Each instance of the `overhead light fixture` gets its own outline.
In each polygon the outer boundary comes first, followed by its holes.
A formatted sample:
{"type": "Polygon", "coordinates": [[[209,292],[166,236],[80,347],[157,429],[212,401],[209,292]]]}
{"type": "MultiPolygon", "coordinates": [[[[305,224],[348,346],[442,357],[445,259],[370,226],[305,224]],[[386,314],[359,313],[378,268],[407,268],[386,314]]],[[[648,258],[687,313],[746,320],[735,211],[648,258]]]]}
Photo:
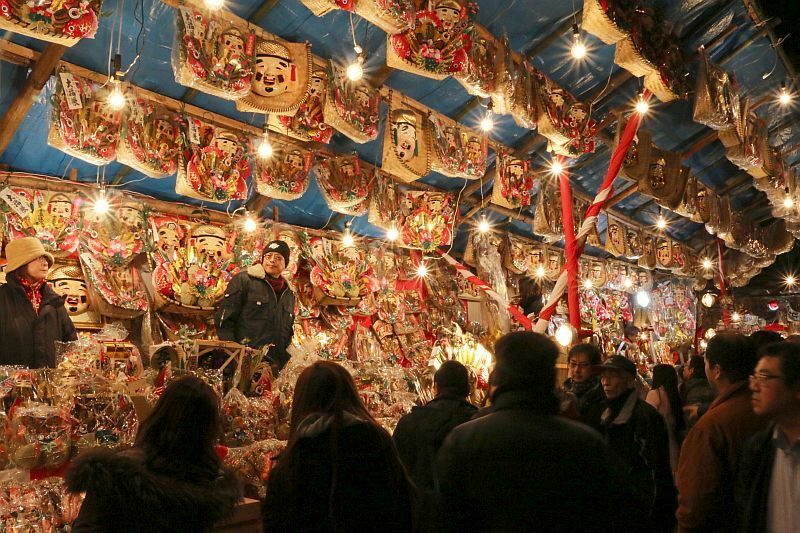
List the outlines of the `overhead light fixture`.
{"type": "Polygon", "coordinates": [[[124,74],[121,68],[121,54],[115,54],[113,62],[114,72],[113,78],[111,81],[113,87],[108,96],[108,104],[111,109],[115,111],[120,111],[125,107],[126,101],[124,93],[122,89],[122,85],[121,81],[124,74]]]}
{"type": "Polygon", "coordinates": [[[491,225],[484,215],[479,222],[478,227],[478,231],[483,234],[484,234],[490,231],[491,227],[491,225]]]}
{"type": "Polygon", "coordinates": [[[564,170],[564,166],[561,161],[559,157],[553,155],[550,165],[550,169],[551,173],[555,176],[560,176],[564,170]]]}
{"type": "Polygon", "coordinates": [[[573,24],[573,43],[571,47],[571,53],[573,58],[577,60],[583,59],[586,55],[587,49],[581,38],[580,32],[578,28],[577,24],[573,24]]]}
{"type": "Polygon", "coordinates": [[[731,316],[731,320],[734,322],[738,322],[741,320],[741,316],[738,312],[734,312],[731,316]]]}
{"type": "Polygon", "coordinates": [[[630,288],[633,286],[633,282],[631,278],[629,277],[625,277],[623,281],[623,284],[624,288],[630,288]]]}
{"type": "Polygon", "coordinates": [[[785,82],[782,82],[781,87],[779,94],[778,100],[781,105],[785,106],[791,103],[793,98],[792,94],[788,90],[785,82]]]}
{"type": "Polygon", "coordinates": [[[710,328],[707,330],[706,331],[704,336],[706,340],[709,340],[713,338],[716,334],[716,332],[714,328],[710,328]]]}
{"type": "Polygon", "coordinates": [[[224,0],[205,0],[204,3],[207,8],[211,10],[217,10],[221,9],[224,5],[224,0]]]}
{"type": "Polygon", "coordinates": [[[94,201],[93,206],[93,211],[98,215],[103,215],[107,214],[110,208],[110,205],[105,193],[105,189],[101,189],[101,190],[98,196],[94,201]]]}
{"type": "Polygon", "coordinates": [[[257,154],[260,159],[265,160],[271,158],[273,154],[274,150],[271,144],[269,137],[269,132],[267,126],[268,125],[264,125],[262,136],[259,144],[257,150],[257,154]]]}
{"type": "Polygon", "coordinates": [[[576,332],[574,327],[570,324],[564,323],[557,328],[555,332],[555,338],[558,343],[563,347],[567,347],[571,346],[576,336],[576,332]]]}
{"type": "Polygon", "coordinates": [[[487,105],[486,113],[480,122],[480,127],[483,132],[487,133],[491,131],[494,127],[493,114],[493,104],[490,99],[487,105]]]}
{"type": "Polygon", "coordinates": [[[712,293],[708,292],[710,293],[705,293],[701,298],[701,302],[705,307],[710,308],[716,303],[716,295],[712,293]]]}
{"type": "Polygon", "coordinates": [[[702,268],[707,271],[707,270],[711,270],[713,267],[713,263],[711,259],[709,258],[704,258],[702,261],[702,268]]]}
{"type": "Polygon", "coordinates": [[[427,267],[424,262],[420,262],[420,263],[416,271],[418,277],[424,278],[428,275],[428,271],[427,267]]]}
{"type": "Polygon", "coordinates": [[[796,283],[796,279],[794,275],[790,274],[785,277],[785,284],[790,287],[794,286],[796,283]]]}
{"type": "Polygon", "coordinates": [[[583,282],[583,287],[586,289],[591,289],[593,288],[593,284],[591,280],[589,279],[585,279],[583,282]]]}
{"type": "Polygon", "coordinates": [[[342,239],[342,243],[344,247],[351,247],[353,246],[355,242],[354,238],[349,229],[347,229],[343,235],[342,239]]]}
{"type": "Polygon", "coordinates": [[[643,116],[648,112],[650,107],[649,102],[645,99],[643,94],[640,94],[637,101],[635,105],[635,110],[638,114],[643,116]]]}
{"type": "Polygon", "coordinates": [[[666,220],[663,216],[659,216],[658,220],[657,218],[656,226],[659,230],[663,230],[667,228],[668,224],[666,220]]]}
{"type": "Polygon", "coordinates": [[[794,202],[793,198],[789,195],[785,196],[783,201],[783,205],[786,209],[790,209],[794,207],[794,202]]]}
{"type": "Polygon", "coordinates": [[[244,222],[244,228],[246,232],[251,233],[257,230],[257,223],[253,217],[248,215],[244,222]]]}
{"type": "Polygon", "coordinates": [[[386,234],[386,238],[391,242],[392,242],[396,241],[399,237],[399,232],[396,227],[392,226],[387,230],[386,234]]]}
{"type": "Polygon", "coordinates": [[[538,278],[542,278],[545,276],[546,272],[543,266],[539,265],[541,266],[538,266],[535,272],[535,276],[538,278]]]}
{"type": "Polygon", "coordinates": [[[355,45],[354,50],[356,54],[356,59],[346,68],[346,76],[351,81],[358,81],[362,79],[364,72],[363,66],[365,59],[364,61],[363,49],[359,45],[355,45]]]}
{"type": "Polygon", "coordinates": [[[650,296],[648,292],[644,290],[639,290],[635,295],[637,306],[644,308],[649,307],[651,300],[650,296]]]}

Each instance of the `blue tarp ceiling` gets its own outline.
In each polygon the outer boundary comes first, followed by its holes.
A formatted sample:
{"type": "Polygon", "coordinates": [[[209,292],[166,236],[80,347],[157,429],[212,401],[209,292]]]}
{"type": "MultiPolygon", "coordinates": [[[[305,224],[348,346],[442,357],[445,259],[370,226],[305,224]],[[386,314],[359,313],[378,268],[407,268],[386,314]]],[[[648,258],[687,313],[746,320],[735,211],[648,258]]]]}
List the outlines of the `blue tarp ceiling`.
{"type": "MultiPolygon", "coordinates": [[[[634,77],[604,93],[603,89],[620,68],[613,63],[614,48],[588,35],[589,60],[577,65],[568,55],[572,32],[568,28],[555,41],[548,37],[581,6],[581,0],[478,0],[477,21],[498,37],[507,34],[512,47],[523,54],[535,49],[532,63],[583,101],[600,93],[593,106],[593,116],[599,122],[613,110],[629,108],[642,83],[634,77]]],[[[85,39],[65,53],[64,60],[98,72],[108,72],[111,47],[120,39],[124,67],[139,57],[126,79],[133,84],[260,127],[264,123],[261,116],[236,112],[234,103],[191,91],[175,82],[171,63],[175,10],[157,0],[105,0],[103,17],[95,39],[85,39]]],[[[776,91],[788,74],[768,40],[751,19],[743,2],[726,0],[656,1],[681,37],[684,51],[690,54],[734,26],[725,39],[710,51],[710,57],[737,75],[743,92],[757,99],[776,91]]],[[[310,42],[315,55],[346,63],[353,57],[349,14],[337,10],[319,19],[297,0],[278,0],[257,25],[288,40],[310,42]]],[[[80,181],[96,181],[97,167],[77,160],[47,145],[49,91],[43,91],[0,159],[12,169],[65,177],[71,167],[77,168],[80,181]]],[[[663,149],[682,152],[710,132],[705,126],[692,122],[692,99],[657,105],[642,126],[654,132],[654,142],[663,149]]],[[[446,115],[454,116],[473,99],[456,80],[435,81],[401,71],[393,71],[384,84],[405,94],[446,115]]],[[[273,201],[279,208],[282,221],[307,227],[342,226],[342,217],[333,218],[313,180],[310,189],[299,201],[273,201]]],[[[712,142],[684,161],[703,182],[718,191],[742,173],[725,159],[721,143],[712,142]]],[[[104,169],[107,182],[121,175],[121,187],[166,200],[198,203],[174,193],[175,176],[156,181],[114,162],[104,169]]],[[[354,15],[356,35],[367,54],[367,76],[385,64],[386,37],[383,31],[354,15]]],[[[758,109],[771,123],[771,140],[774,145],[792,146],[800,140],[800,128],[791,123],[790,111],[771,103],[758,109]]],[[[593,196],[599,186],[609,162],[610,150],[601,147],[572,177],[576,187],[593,196]]],[[[0,61],[0,112],[4,113],[25,79],[27,69],[0,61]]],[[[638,193],[617,204],[616,209],[649,227],[659,214],[657,205],[638,193]]],[[[381,139],[359,146],[337,133],[330,146],[336,152],[357,152],[366,161],[380,165],[381,139]]],[[[498,117],[492,136],[507,146],[518,146],[535,133],[516,126],[511,117],[498,117]]],[[[668,233],[684,242],[702,231],[701,226],[672,214],[668,233]]],[[[756,202],[763,196],[748,183],[732,191],[732,204],[737,210],[756,202]]],[[[262,0],[227,1],[225,7],[243,18],[250,18],[260,9],[262,0]]],[[[464,188],[465,182],[431,173],[423,182],[456,192],[464,188]]],[[[383,234],[363,217],[353,220],[352,230],[360,234],[378,236],[383,234]]],[[[11,41],[41,51],[47,43],[9,33],[11,41]]],[[[484,109],[478,106],[461,118],[462,122],[476,128],[484,109]]],[[[508,230],[531,237],[530,225],[516,221],[507,223],[508,230]]],[[[456,250],[462,249],[469,226],[462,223],[456,242],[456,250]]],[[[218,206],[207,204],[208,208],[232,211],[238,204],[218,206]]],[[[533,157],[542,161],[548,157],[543,146],[533,157]]],[[[496,223],[507,222],[498,215],[487,213],[496,223]]],[[[796,151],[788,160],[793,163],[800,157],[796,151]]],[[[271,218],[270,207],[261,215],[271,218]]],[[[614,124],[606,130],[613,135],[614,124]]],[[[696,62],[688,67],[695,72],[696,62]]]]}

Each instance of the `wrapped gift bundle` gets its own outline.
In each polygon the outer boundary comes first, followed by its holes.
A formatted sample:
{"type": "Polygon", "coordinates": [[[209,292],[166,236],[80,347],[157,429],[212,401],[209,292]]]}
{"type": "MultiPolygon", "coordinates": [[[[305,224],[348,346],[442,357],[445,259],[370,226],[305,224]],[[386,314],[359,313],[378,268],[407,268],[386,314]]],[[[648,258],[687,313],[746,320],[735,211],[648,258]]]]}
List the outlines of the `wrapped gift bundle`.
{"type": "Polygon", "coordinates": [[[187,118],[184,132],[186,145],[181,154],[175,192],[198,199],[218,203],[223,203],[233,200],[243,200],[247,198],[247,180],[251,172],[251,166],[246,157],[249,151],[248,140],[243,134],[220,127],[193,117],[187,118]]]}
{"type": "Polygon", "coordinates": [[[339,9],[355,13],[382,29],[389,35],[402,32],[414,27],[414,20],[415,6],[413,0],[300,0],[307,7],[317,16],[322,16],[334,10],[339,9]]]}
{"type": "Polygon", "coordinates": [[[335,210],[353,208],[365,202],[369,195],[369,190],[374,172],[374,168],[364,163],[354,154],[349,156],[331,157],[320,157],[313,167],[316,178],[326,202],[330,208],[335,210]]]}
{"type": "Polygon", "coordinates": [[[138,271],[130,265],[118,267],[112,267],[108,264],[101,261],[92,253],[84,252],[80,256],[92,300],[102,315],[117,318],[133,318],[146,312],[149,306],[147,296],[138,271]]]}
{"type": "Polygon", "coordinates": [[[284,200],[296,200],[304,195],[308,187],[313,155],[311,151],[298,144],[287,142],[272,141],[273,153],[268,159],[255,158],[255,188],[259,194],[272,198],[284,200]]]}
{"type": "Polygon", "coordinates": [[[593,153],[595,146],[594,137],[597,132],[597,124],[590,116],[586,105],[578,101],[570,94],[546,76],[541,71],[536,71],[536,89],[538,112],[538,126],[540,134],[549,139],[555,152],[567,156],[576,157],[585,153],[593,153]]]}
{"type": "Polygon", "coordinates": [[[325,102],[328,95],[328,66],[315,65],[312,70],[307,97],[300,105],[294,115],[290,116],[284,115],[270,115],[268,120],[270,125],[282,133],[302,141],[311,141],[328,144],[333,134],[333,128],[324,122],[324,112],[325,102]]]}
{"type": "Polygon", "coordinates": [[[389,176],[377,170],[375,177],[369,210],[369,222],[374,225],[383,229],[387,230],[393,227],[400,232],[400,226],[399,221],[395,220],[395,215],[400,212],[400,193],[398,189],[398,184],[389,176]]]}
{"type": "Polygon", "coordinates": [[[45,249],[57,258],[75,257],[78,251],[81,222],[79,205],[81,201],[71,193],[58,193],[13,187],[0,204],[5,222],[4,227],[6,240],[10,240],[32,236],[38,238],[42,243],[45,249]]]}
{"type": "Polygon", "coordinates": [[[137,97],[129,101],[127,111],[123,118],[117,157],[118,161],[153,178],[161,178],[174,174],[177,170],[180,147],[181,119],[179,115],[167,109],[162,105],[146,99],[137,97]]]}
{"type": "Polygon", "coordinates": [[[503,114],[511,114],[515,120],[520,126],[531,129],[536,129],[537,118],[536,73],[524,57],[515,54],[506,36],[501,43],[502,54],[499,63],[499,71],[497,77],[496,89],[491,95],[493,107],[496,112],[503,114]]]}
{"type": "Polygon", "coordinates": [[[701,59],[696,82],[695,99],[693,114],[693,120],[717,130],[724,130],[735,129],[739,122],[740,110],[739,88],[735,76],[729,74],[723,69],[711,62],[702,47],[700,53],[701,59]]]}
{"type": "Polygon", "coordinates": [[[535,176],[528,160],[522,160],[504,152],[499,154],[496,167],[494,187],[492,193],[492,202],[510,209],[518,209],[531,204],[531,191],[534,187],[535,176]]]}
{"type": "Polygon", "coordinates": [[[234,21],[223,12],[215,13],[195,7],[181,6],[176,11],[176,44],[173,48],[173,66],[176,82],[182,85],[195,88],[203,92],[229,100],[244,98],[250,94],[253,72],[253,61],[255,42],[255,34],[242,23],[234,21]]]}
{"type": "Polygon", "coordinates": [[[97,165],[104,165],[116,159],[121,117],[121,111],[112,109],[108,101],[109,87],[99,88],[89,81],[75,75],[65,67],[61,67],[56,78],[56,85],[52,97],[52,114],[48,140],[49,145],[79,159],[97,165]]]}
{"type": "Polygon", "coordinates": [[[431,168],[430,138],[424,112],[396,93],[390,92],[390,107],[384,132],[384,138],[382,160],[382,169],[406,182],[412,182],[428,174],[431,168]]]}
{"type": "Polygon", "coordinates": [[[0,4],[0,29],[27,36],[67,46],[73,46],[84,38],[94,38],[98,25],[98,20],[102,7],[102,0],[69,0],[65,2],[60,2],[47,0],[40,2],[31,3],[20,0],[3,0],[0,4]]]}
{"type": "Polygon", "coordinates": [[[255,37],[254,63],[252,67],[252,78],[247,95],[236,100],[236,109],[241,111],[293,116],[308,96],[313,64],[310,43],[293,43],[262,32],[255,37]]]}
{"type": "Polygon", "coordinates": [[[709,209],[709,220],[705,224],[707,232],[722,237],[730,231],[730,224],[731,220],[730,213],[730,205],[727,197],[721,197],[715,194],[710,198],[709,209]]]}
{"type": "Polygon", "coordinates": [[[563,228],[562,209],[560,193],[556,185],[549,183],[544,183],[539,191],[533,225],[533,232],[543,237],[546,242],[553,242],[558,240],[563,237],[564,230],[563,228]]]}
{"type": "Polygon", "coordinates": [[[354,82],[348,80],[344,70],[332,64],[329,79],[328,94],[324,103],[324,121],[356,143],[365,143],[376,139],[378,135],[380,95],[379,91],[368,84],[364,79],[354,82]]]}
{"type": "Polygon", "coordinates": [[[447,176],[468,179],[477,179],[482,178],[487,168],[488,152],[488,143],[486,137],[440,115],[432,113],[429,118],[430,130],[430,141],[432,154],[431,169],[447,176]]]}
{"type": "Polygon", "coordinates": [[[500,70],[500,45],[486,29],[480,26],[474,26],[472,38],[472,45],[468,52],[468,60],[465,69],[455,75],[456,79],[464,86],[468,93],[483,98],[489,97],[495,91],[500,70]]]}
{"type": "Polygon", "coordinates": [[[743,170],[757,178],[761,178],[767,175],[764,168],[769,166],[770,149],[768,143],[768,130],[766,121],[751,114],[749,100],[745,100],[742,106],[742,114],[735,129],[720,132],[720,138],[726,146],[726,155],[729,160],[743,170]]]}
{"type": "Polygon", "coordinates": [[[460,0],[431,0],[423,3],[428,9],[416,10],[414,27],[401,33],[387,36],[387,65],[402,70],[434,79],[443,79],[450,75],[455,75],[465,70],[468,62],[468,55],[472,42],[473,17],[477,10],[477,3],[460,0]]]}
{"type": "Polygon", "coordinates": [[[16,466],[23,469],[28,469],[46,467],[54,470],[67,462],[72,454],[73,429],[73,422],[67,413],[56,407],[44,404],[32,403],[14,410],[7,436],[7,442],[9,457],[16,466]]]}
{"type": "Polygon", "coordinates": [[[633,259],[637,259],[643,255],[643,244],[642,233],[640,229],[632,227],[625,227],[626,241],[626,257],[633,259]]]}

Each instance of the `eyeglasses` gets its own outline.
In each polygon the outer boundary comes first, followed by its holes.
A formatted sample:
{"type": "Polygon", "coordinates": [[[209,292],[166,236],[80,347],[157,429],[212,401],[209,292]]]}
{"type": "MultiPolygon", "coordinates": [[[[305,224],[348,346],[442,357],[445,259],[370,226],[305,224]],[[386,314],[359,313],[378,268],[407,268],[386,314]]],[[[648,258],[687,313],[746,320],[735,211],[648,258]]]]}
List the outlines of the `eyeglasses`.
{"type": "Polygon", "coordinates": [[[766,382],[779,379],[784,379],[783,376],[763,373],[761,374],[751,374],[749,377],[749,382],[752,384],[756,383],[762,386],[766,382]]]}
{"type": "Polygon", "coordinates": [[[574,369],[581,368],[587,368],[591,366],[591,364],[586,362],[582,363],[578,363],[573,361],[569,361],[568,363],[569,367],[574,369]]]}

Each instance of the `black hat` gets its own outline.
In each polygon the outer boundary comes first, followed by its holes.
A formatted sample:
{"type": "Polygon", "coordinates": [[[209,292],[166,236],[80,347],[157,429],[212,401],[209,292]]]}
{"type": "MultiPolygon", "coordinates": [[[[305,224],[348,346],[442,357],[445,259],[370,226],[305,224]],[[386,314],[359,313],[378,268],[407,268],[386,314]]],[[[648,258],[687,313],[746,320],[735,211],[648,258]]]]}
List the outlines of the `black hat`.
{"type": "Polygon", "coordinates": [[[277,253],[281,255],[284,259],[287,266],[288,266],[290,259],[290,249],[286,242],[279,240],[274,240],[267,245],[264,250],[264,256],[268,253],[277,253]]]}
{"type": "Polygon", "coordinates": [[[595,367],[595,368],[601,371],[608,369],[612,369],[621,370],[630,374],[636,376],[637,372],[636,365],[626,357],[621,355],[615,355],[602,362],[604,363],[595,367]]]}

